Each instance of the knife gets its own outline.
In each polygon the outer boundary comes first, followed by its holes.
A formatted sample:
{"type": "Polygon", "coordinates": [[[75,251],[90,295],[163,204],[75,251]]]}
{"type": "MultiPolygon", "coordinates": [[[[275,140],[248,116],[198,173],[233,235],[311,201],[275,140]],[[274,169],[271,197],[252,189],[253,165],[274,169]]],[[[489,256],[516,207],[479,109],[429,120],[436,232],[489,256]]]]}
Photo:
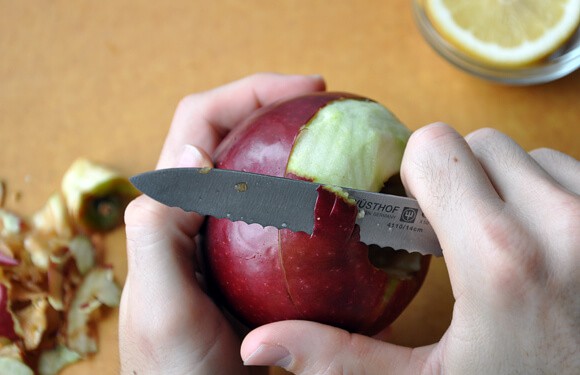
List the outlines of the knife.
{"type": "MultiPolygon", "coordinates": [[[[265,227],[269,226],[312,234],[314,227],[314,209],[318,195],[318,190],[322,185],[333,189],[337,187],[305,181],[246,172],[213,168],[170,168],[146,172],[130,178],[131,183],[144,194],[168,206],[181,208],[186,211],[219,218],[226,218],[232,221],[243,221],[249,224],[257,223],[265,227]]],[[[442,256],[442,250],[433,229],[424,215],[416,200],[405,197],[346,188],[338,187],[354,200],[359,210],[356,221],[360,228],[360,240],[366,244],[438,256],[442,256]]]]}

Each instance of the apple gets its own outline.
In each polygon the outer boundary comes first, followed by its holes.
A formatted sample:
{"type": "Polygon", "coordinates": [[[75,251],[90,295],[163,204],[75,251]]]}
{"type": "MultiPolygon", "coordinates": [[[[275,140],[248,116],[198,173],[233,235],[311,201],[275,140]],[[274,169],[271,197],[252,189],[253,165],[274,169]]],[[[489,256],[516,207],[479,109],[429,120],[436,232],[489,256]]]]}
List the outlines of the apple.
{"type": "MultiPolygon", "coordinates": [[[[315,210],[316,223],[312,234],[214,218],[208,218],[204,243],[210,277],[226,307],[234,316],[250,328],[279,320],[298,319],[314,321],[369,335],[376,333],[392,323],[408,305],[422,285],[429,266],[430,257],[360,243],[358,224],[354,223],[359,212],[356,205],[342,189],[320,188],[315,210]]],[[[228,134],[214,154],[215,167],[259,173],[351,188],[398,193],[404,192],[398,175],[403,152],[411,132],[382,105],[367,98],[347,93],[323,92],[291,98],[259,109],[228,134]]]]}

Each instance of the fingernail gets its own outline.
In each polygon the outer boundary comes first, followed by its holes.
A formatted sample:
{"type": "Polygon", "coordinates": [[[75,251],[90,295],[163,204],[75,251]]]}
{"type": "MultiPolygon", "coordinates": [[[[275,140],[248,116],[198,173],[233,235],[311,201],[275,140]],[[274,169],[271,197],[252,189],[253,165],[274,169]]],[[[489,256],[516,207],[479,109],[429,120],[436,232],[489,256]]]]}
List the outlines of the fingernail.
{"type": "Polygon", "coordinates": [[[182,153],[178,162],[177,167],[203,167],[204,157],[201,151],[195,146],[189,144],[183,145],[182,153]]]}
{"type": "Polygon", "coordinates": [[[257,349],[244,360],[244,365],[249,366],[278,366],[286,369],[292,362],[292,357],[289,351],[285,347],[278,345],[261,344],[257,349]]]}

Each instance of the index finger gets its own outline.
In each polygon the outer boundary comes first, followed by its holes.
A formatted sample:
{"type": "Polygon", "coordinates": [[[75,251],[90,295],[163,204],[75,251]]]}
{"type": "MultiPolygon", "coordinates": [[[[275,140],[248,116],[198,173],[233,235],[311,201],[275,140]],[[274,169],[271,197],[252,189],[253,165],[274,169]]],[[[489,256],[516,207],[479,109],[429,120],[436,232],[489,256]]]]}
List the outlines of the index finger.
{"type": "Polygon", "coordinates": [[[181,154],[183,146],[187,144],[199,147],[211,155],[228,131],[258,108],[287,97],[325,90],[325,84],[323,78],[319,76],[287,75],[268,73],[261,73],[249,76],[209,91],[187,96],[178,105],[167,137],[160,156],[157,168],[165,168],[175,166],[181,154]]]}
{"type": "Polygon", "coordinates": [[[478,244],[477,231],[483,220],[493,217],[495,213],[501,211],[504,204],[476,157],[463,137],[447,125],[439,123],[424,127],[413,134],[407,145],[401,167],[401,177],[409,193],[415,197],[438,236],[454,287],[461,284],[473,276],[473,270],[478,270],[483,254],[478,254],[478,244]],[[459,284],[457,279],[458,275],[462,280],[459,284]]]}

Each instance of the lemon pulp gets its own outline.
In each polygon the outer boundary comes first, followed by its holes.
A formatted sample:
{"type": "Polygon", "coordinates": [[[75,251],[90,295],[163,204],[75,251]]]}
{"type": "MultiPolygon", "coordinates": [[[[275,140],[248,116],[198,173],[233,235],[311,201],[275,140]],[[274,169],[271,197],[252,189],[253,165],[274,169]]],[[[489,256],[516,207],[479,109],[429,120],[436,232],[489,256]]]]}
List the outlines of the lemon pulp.
{"type": "Polygon", "coordinates": [[[580,0],[426,0],[425,8],[434,25],[447,40],[476,59],[498,66],[517,66],[530,64],[547,56],[563,44],[577,29],[580,22],[580,0]]]}

